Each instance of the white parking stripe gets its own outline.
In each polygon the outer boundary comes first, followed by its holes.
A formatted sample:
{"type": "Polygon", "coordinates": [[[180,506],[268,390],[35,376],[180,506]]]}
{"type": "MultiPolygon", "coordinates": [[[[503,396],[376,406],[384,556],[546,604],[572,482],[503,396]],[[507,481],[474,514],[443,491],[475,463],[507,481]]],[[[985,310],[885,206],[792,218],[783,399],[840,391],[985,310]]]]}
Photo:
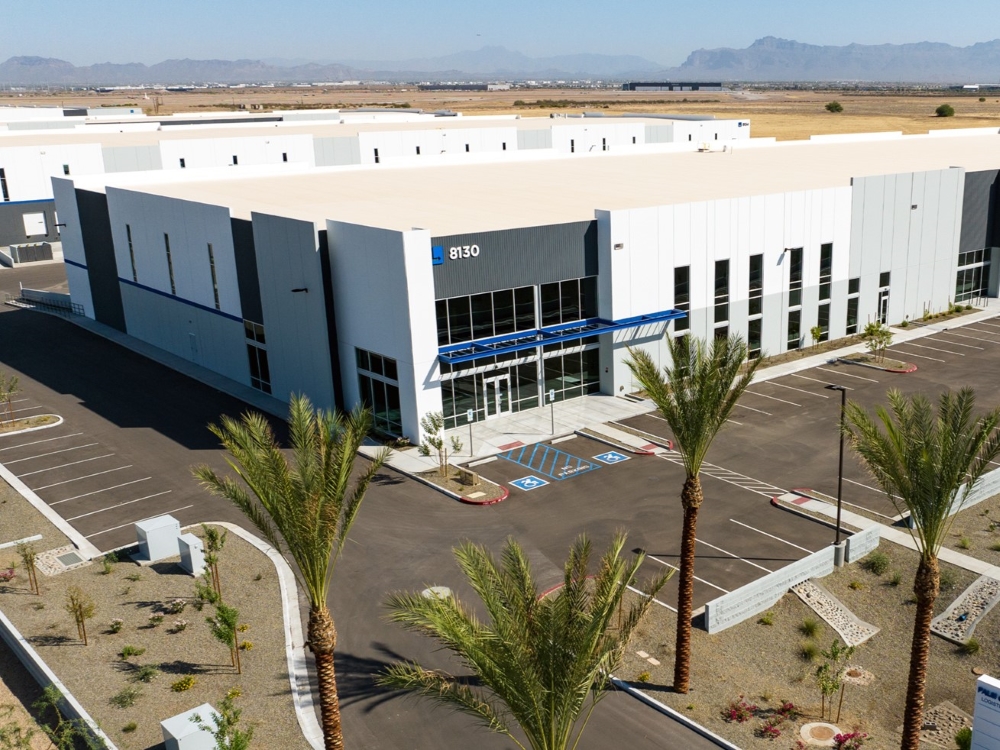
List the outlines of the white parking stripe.
{"type": "Polygon", "coordinates": [[[805,394],[827,399],[829,398],[829,396],[812,392],[777,382],[772,380],[773,381],[766,381],[771,385],[781,387],[800,392],[805,394]]]}
{"type": "Polygon", "coordinates": [[[34,406],[30,407],[26,407],[10,410],[14,413],[32,410],[37,410],[45,408],[44,406],[34,406]]]}
{"type": "Polygon", "coordinates": [[[92,446],[99,445],[96,443],[92,443],[73,447],[36,455],[29,457],[4,462],[7,466],[20,462],[58,454],[92,446]]]}
{"type": "Polygon", "coordinates": [[[939,351],[947,353],[955,354],[959,356],[966,356],[966,354],[951,350],[928,346],[914,343],[915,342],[910,341],[904,343],[908,346],[932,350],[939,351]]]}
{"type": "MultiPolygon", "coordinates": [[[[985,351],[985,347],[965,344],[945,339],[942,341],[950,346],[957,346],[976,349],[976,350],[985,351]]],[[[957,335],[950,332],[944,332],[934,337],[928,337],[932,340],[938,340],[939,336],[948,335],[957,335]]]]}
{"type": "Polygon", "coordinates": [[[870,486],[862,483],[851,480],[848,478],[844,477],[844,481],[854,484],[879,493],[884,495],[885,494],[883,490],[876,488],[870,486]]]}
{"type": "Polygon", "coordinates": [[[802,406],[799,404],[758,392],[752,391],[748,389],[745,393],[759,396],[780,402],[789,404],[798,407],[802,406]]]}
{"type": "Polygon", "coordinates": [[[95,491],[90,492],[49,503],[50,506],[52,506],[73,500],[87,497],[141,482],[151,479],[150,477],[134,480],[95,491]]]}
{"type": "Polygon", "coordinates": [[[986,321],[987,320],[982,320],[977,323],[977,325],[983,325],[992,328],[996,328],[1000,329],[1000,325],[986,321]]]}
{"type": "Polygon", "coordinates": [[[157,493],[138,498],[137,499],[121,503],[66,519],[68,521],[73,521],[82,518],[118,508],[145,500],[171,493],[171,489],[166,491],[157,493]]]}
{"type": "Polygon", "coordinates": [[[131,526],[142,521],[157,517],[160,515],[165,515],[182,511],[194,507],[193,503],[189,505],[163,512],[163,513],[141,519],[87,535],[83,538],[91,539],[90,538],[106,533],[131,526]]]}
{"type": "Polygon", "coordinates": [[[36,488],[30,488],[35,492],[57,486],[59,486],[81,480],[133,467],[131,465],[127,465],[125,466],[88,475],[36,488]]]}
{"type": "MultiPolygon", "coordinates": [[[[1000,333],[993,331],[974,328],[970,326],[964,326],[963,330],[981,333],[986,334],[991,336],[1000,335],[1000,333]]],[[[992,341],[992,339],[983,339],[988,340],[992,341]]]]}
{"type": "Polygon", "coordinates": [[[55,470],[92,461],[114,456],[115,454],[112,453],[68,463],[42,469],[15,476],[21,478],[31,476],[37,474],[55,470]]]}
{"type": "Polygon", "coordinates": [[[768,412],[751,407],[745,405],[741,403],[737,403],[735,406],[766,415],[767,416],[772,416],[772,414],[768,412]]]}
{"type": "Polygon", "coordinates": [[[833,370],[826,368],[820,367],[815,368],[815,369],[857,379],[865,380],[869,382],[878,383],[879,381],[869,378],[851,374],[837,370],[833,370]]]}
{"type": "MultiPolygon", "coordinates": [[[[792,374],[792,376],[808,380],[826,385],[840,385],[829,381],[821,380],[804,376],[797,374],[792,374]]],[[[843,386],[842,387],[849,391],[854,390],[854,388],[843,386]]]]}
{"type": "Polygon", "coordinates": [[[946,361],[941,359],[940,359],[906,351],[892,349],[907,356],[909,356],[926,359],[943,363],[946,361]]]}
{"type": "Polygon", "coordinates": [[[741,557],[709,543],[701,539],[696,539],[697,542],[701,543],[735,559],[737,559],[751,566],[755,567],[768,573],[773,572],[769,569],[745,559],[741,557]]]}
{"type": "MultiPolygon", "coordinates": [[[[676,608],[675,608],[670,605],[665,603],[654,597],[650,597],[653,602],[661,606],[670,610],[675,613],[677,612],[676,608]]],[[[634,593],[638,594],[642,596],[649,596],[640,590],[630,585],[627,585],[627,588],[634,593]]]]}
{"type": "Polygon", "coordinates": [[[84,433],[72,433],[70,434],[41,440],[37,440],[16,445],[0,448],[0,452],[29,446],[68,438],[82,435],[84,433]]]}
{"type": "Polygon", "coordinates": [[[736,524],[786,544],[809,554],[811,554],[813,551],[788,541],[782,538],[763,531],[747,524],[738,521],[734,519],[730,518],[730,521],[736,524]]]}
{"type": "MultiPolygon", "coordinates": [[[[723,588],[697,576],[693,576],[694,580],[698,581],[709,586],[725,593],[729,593],[729,590],[723,588]]],[[[678,567],[647,553],[647,558],[674,570],[679,571],[678,567]]]]}
{"type": "Polygon", "coordinates": [[[989,343],[1000,343],[1000,342],[996,342],[989,339],[984,339],[980,337],[967,336],[963,334],[958,333],[951,331],[941,332],[946,335],[960,337],[965,339],[972,340],[981,341],[989,343]]]}

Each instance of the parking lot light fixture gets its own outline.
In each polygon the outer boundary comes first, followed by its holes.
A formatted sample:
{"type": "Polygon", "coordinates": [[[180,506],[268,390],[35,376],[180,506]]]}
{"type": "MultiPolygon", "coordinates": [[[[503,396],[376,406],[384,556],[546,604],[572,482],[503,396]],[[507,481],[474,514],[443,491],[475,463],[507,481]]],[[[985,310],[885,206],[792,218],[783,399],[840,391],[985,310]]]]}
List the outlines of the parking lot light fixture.
{"type": "Polygon", "coordinates": [[[838,424],[840,436],[839,453],[838,479],[837,494],[837,510],[835,540],[834,545],[839,547],[841,540],[842,487],[843,483],[844,443],[844,423],[846,407],[846,399],[847,387],[840,385],[831,384],[826,386],[827,389],[841,392],[841,402],[839,419],[838,424]]]}

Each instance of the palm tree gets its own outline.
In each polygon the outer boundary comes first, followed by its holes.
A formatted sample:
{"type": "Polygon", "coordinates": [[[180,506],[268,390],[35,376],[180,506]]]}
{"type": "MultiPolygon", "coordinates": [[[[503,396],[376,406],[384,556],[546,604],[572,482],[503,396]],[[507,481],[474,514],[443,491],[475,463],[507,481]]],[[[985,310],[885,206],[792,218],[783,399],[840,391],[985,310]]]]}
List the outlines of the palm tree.
{"type": "Polygon", "coordinates": [[[910,532],[920,556],[914,586],[917,604],[911,650],[902,744],[903,750],[917,750],[920,740],[933,611],[940,585],[938,554],[951,526],[954,512],[1000,452],[1000,409],[995,409],[974,420],[975,395],[972,389],[964,388],[956,393],[946,392],[939,399],[936,416],[930,401],[923,395],[904,396],[898,389],[888,391],[889,409],[879,406],[874,417],[862,406],[854,402],[848,403],[844,428],[856,453],[900,513],[910,512],[910,532]]]}
{"type": "Polygon", "coordinates": [[[383,450],[351,480],[358,450],[371,426],[371,413],[359,407],[346,416],[315,410],[305,396],[296,395],[291,399],[288,423],[291,447],[291,461],[284,455],[267,420],[259,413],[247,413],[238,421],[223,415],[220,425],[208,426],[229,453],[227,461],[242,482],[228,476],[222,477],[206,465],[195,468],[193,473],[211,493],[226,498],[242,510],[270,544],[279,551],[287,549],[295,563],[293,571],[309,599],[308,645],[315,658],[319,689],[322,726],[327,750],[340,750],[343,746],[339,705],[334,668],[335,625],[327,606],[327,595],[336,564],[367,489],[389,455],[388,449],[383,450]]]}
{"type": "Polygon", "coordinates": [[[519,724],[532,750],[564,750],[577,745],[593,710],[606,691],[611,672],[618,666],[632,633],[672,571],[646,583],[642,597],[623,610],[623,598],[642,563],[643,555],[626,560],[619,557],[627,537],[619,532],[600,561],[596,575],[588,576],[591,545],[584,535],[576,540],[565,565],[563,586],[555,593],[539,597],[530,566],[520,546],[509,538],[498,561],[483,547],[465,542],[454,551],[460,567],[490,616],[485,623],[454,597],[399,593],[389,597],[390,618],[406,629],[429,636],[455,655],[474,674],[475,682],[411,663],[395,663],[377,679],[380,685],[412,692],[470,715],[496,732],[505,734],[522,750],[526,748],[512,733],[512,722],[519,724]],[[572,746],[573,733],[589,696],[590,703],[572,746]]]}
{"type": "Polygon", "coordinates": [[[691,635],[697,516],[704,497],[700,479],[700,471],[712,442],[729,417],[736,404],[751,383],[761,359],[747,361],[747,348],[741,337],[735,335],[728,338],[715,338],[710,345],[699,339],[689,343],[687,336],[666,339],[673,366],[661,371],[646,350],[630,348],[626,365],[669,425],[683,460],[686,476],[681,493],[683,523],[679,570],[676,643],[673,686],[675,691],[686,694],[689,690],[691,635]]]}

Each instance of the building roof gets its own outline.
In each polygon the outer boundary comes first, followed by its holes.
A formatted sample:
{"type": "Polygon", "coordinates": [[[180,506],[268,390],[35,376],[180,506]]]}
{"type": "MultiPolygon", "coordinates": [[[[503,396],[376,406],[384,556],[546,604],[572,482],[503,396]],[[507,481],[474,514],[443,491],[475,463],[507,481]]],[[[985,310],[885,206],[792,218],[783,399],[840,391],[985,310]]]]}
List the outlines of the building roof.
{"type": "Polygon", "coordinates": [[[724,152],[677,151],[678,145],[631,147],[629,151],[564,155],[515,152],[503,161],[471,160],[464,153],[452,163],[421,166],[410,160],[409,164],[288,170],[278,167],[127,173],[78,178],[77,186],[100,190],[104,184],[170,197],[230,207],[233,216],[248,218],[253,211],[312,221],[321,228],[328,219],[399,230],[422,227],[437,236],[593,219],[595,210],[636,208],[850,185],[852,177],[963,167],[968,171],[1000,168],[1000,127],[997,132],[893,137],[876,136],[850,141],[735,142],[724,152]]]}

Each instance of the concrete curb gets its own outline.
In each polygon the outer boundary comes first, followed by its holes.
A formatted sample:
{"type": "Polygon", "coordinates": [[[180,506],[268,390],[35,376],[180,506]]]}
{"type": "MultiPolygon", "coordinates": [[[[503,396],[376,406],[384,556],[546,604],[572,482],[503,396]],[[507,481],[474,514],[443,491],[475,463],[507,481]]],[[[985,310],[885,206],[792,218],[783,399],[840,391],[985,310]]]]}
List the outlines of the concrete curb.
{"type": "Polygon", "coordinates": [[[41,687],[52,685],[63,695],[63,711],[66,715],[83,721],[94,737],[103,742],[107,750],[118,750],[115,745],[78,701],[43,660],[2,611],[0,611],[0,641],[3,641],[41,687]]]}
{"type": "Polygon", "coordinates": [[[677,711],[617,678],[610,676],[611,683],[619,689],[676,721],[722,748],[726,750],[742,750],[737,746],[677,711]]]}
{"type": "Polygon", "coordinates": [[[851,360],[843,357],[837,357],[835,361],[845,364],[864,367],[880,371],[899,374],[906,374],[914,372],[918,369],[917,365],[910,363],[906,363],[906,368],[902,369],[883,367],[855,360],[851,360]]]}
{"type": "MultiPolygon", "coordinates": [[[[277,572],[282,601],[282,609],[290,687],[299,725],[306,740],[314,750],[322,750],[324,746],[323,734],[316,714],[314,697],[310,689],[307,660],[304,648],[305,638],[299,613],[296,580],[289,564],[279,552],[266,542],[240,526],[228,522],[210,521],[206,524],[224,528],[252,545],[270,558],[277,572]]],[[[182,530],[202,527],[200,523],[186,526],[182,530]]]]}
{"type": "MultiPolygon", "coordinates": [[[[782,502],[776,497],[772,497],[770,501],[771,505],[785,511],[815,522],[832,530],[836,530],[836,525],[835,521],[828,521],[818,517],[806,513],[799,509],[782,502]]],[[[850,535],[856,532],[841,526],[841,533],[850,535]]]]}
{"type": "Polygon", "coordinates": [[[35,417],[53,416],[57,418],[56,422],[49,424],[1,433],[0,434],[0,438],[13,435],[19,435],[34,432],[59,426],[64,423],[65,420],[60,415],[52,414],[42,414],[35,417]]]}
{"type": "Polygon", "coordinates": [[[592,428],[583,428],[576,431],[577,435],[599,442],[615,449],[622,450],[641,456],[651,456],[656,455],[655,451],[625,445],[603,436],[598,433],[587,431],[592,428]]]}
{"type": "Polygon", "coordinates": [[[5,481],[37,510],[75,545],[86,559],[91,560],[102,555],[99,549],[90,542],[20,480],[0,462],[0,477],[5,481]]]}
{"type": "Polygon", "coordinates": [[[509,490],[505,487],[480,476],[481,480],[498,487],[503,491],[501,497],[483,501],[464,496],[460,496],[461,502],[472,505],[487,506],[497,504],[506,500],[509,496],[509,490]]]}

